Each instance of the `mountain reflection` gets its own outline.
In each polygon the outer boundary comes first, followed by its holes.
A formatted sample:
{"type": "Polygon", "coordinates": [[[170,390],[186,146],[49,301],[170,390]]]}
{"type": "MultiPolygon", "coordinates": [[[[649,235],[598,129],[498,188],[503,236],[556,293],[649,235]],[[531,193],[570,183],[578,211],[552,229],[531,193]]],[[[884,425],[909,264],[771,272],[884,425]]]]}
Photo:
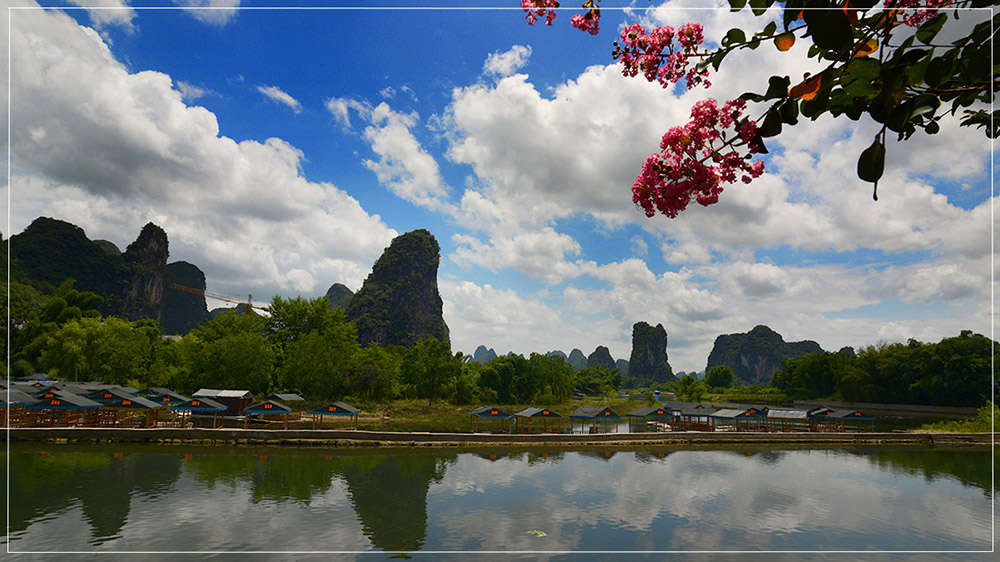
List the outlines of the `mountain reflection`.
{"type": "Polygon", "coordinates": [[[462,451],[276,449],[13,445],[11,451],[10,543],[17,550],[86,550],[99,547],[126,550],[264,550],[323,551],[516,550],[524,551],[625,550],[764,550],[811,549],[819,536],[829,548],[912,548],[910,541],[882,538],[919,536],[918,547],[936,549],[966,535],[980,541],[979,508],[943,497],[970,486],[991,498],[991,451],[902,448],[773,450],[769,449],[692,450],[673,448],[630,450],[526,450],[510,449],[462,451]],[[938,481],[946,485],[939,493],[923,486],[938,481]],[[936,521],[947,512],[946,525],[936,521]]]}
{"type": "Polygon", "coordinates": [[[55,513],[73,504],[79,503],[85,520],[90,524],[92,531],[92,545],[116,538],[127,521],[133,494],[151,495],[166,490],[180,475],[180,458],[170,455],[127,455],[110,450],[98,452],[63,452],[56,447],[51,450],[38,450],[28,453],[14,454],[11,460],[10,491],[10,529],[12,533],[26,529],[30,521],[55,513]]]}

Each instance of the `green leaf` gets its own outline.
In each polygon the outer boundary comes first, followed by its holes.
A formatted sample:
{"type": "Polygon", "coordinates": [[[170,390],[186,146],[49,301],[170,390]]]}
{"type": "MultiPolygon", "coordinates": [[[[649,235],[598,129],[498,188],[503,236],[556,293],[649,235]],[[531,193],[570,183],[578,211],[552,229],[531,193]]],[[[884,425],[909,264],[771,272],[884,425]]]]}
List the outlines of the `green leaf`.
{"type": "Polygon", "coordinates": [[[928,85],[934,88],[939,87],[951,80],[955,68],[956,58],[956,52],[952,50],[939,57],[934,58],[929,62],[924,75],[925,80],[928,85]]]}
{"type": "Polygon", "coordinates": [[[768,37],[774,34],[777,29],[777,22],[773,21],[767,24],[763,30],[756,35],[764,37],[768,37]]]}
{"type": "Polygon", "coordinates": [[[752,11],[755,16],[760,16],[766,12],[770,4],[769,0],[749,0],[752,11]]]}
{"type": "Polygon", "coordinates": [[[820,115],[828,110],[830,99],[830,89],[823,87],[814,99],[802,102],[801,107],[801,112],[803,116],[815,120],[820,115]]]}
{"type": "Polygon", "coordinates": [[[851,47],[853,43],[853,34],[850,22],[844,12],[837,10],[805,10],[803,16],[808,27],[809,32],[817,46],[830,51],[842,52],[851,47]]]}
{"type": "Polygon", "coordinates": [[[747,4],[747,0],[729,0],[730,7],[732,12],[737,12],[744,8],[747,4]]]}
{"type": "Polygon", "coordinates": [[[796,21],[805,6],[805,0],[788,0],[785,5],[785,8],[783,14],[783,24],[786,31],[788,30],[792,22],[796,21]]]}
{"type": "Polygon", "coordinates": [[[880,73],[880,64],[877,59],[869,58],[861,58],[850,61],[840,82],[846,93],[851,96],[868,96],[879,90],[874,84],[880,73]]]}
{"type": "Polygon", "coordinates": [[[860,155],[857,166],[857,176],[864,181],[875,183],[880,179],[884,172],[885,152],[885,148],[880,139],[876,137],[872,144],[860,155]]]}
{"type": "Polygon", "coordinates": [[[786,97],[790,83],[790,80],[788,76],[781,77],[771,76],[769,79],[769,86],[764,95],[764,99],[777,99],[786,97]]]}
{"type": "Polygon", "coordinates": [[[739,28],[731,28],[721,42],[723,47],[728,47],[733,44],[738,44],[746,42],[746,36],[744,31],[739,28]]]}
{"type": "Polygon", "coordinates": [[[942,12],[932,19],[926,22],[919,27],[915,35],[918,40],[925,44],[930,44],[941,29],[948,18],[946,13],[942,12]]]}
{"type": "Polygon", "coordinates": [[[796,125],[798,121],[799,108],[797,100],[789,99],[780,105],[779,112],[783,122],[789,125],[796,125]]]}
{"type": "Polygon", "coordinates": [[[719,51],[710,57],[709,57],[712,63],[712,65],[715,71],[718,71],[722,61],[725,57],[728,52],[724,50],[719,50],[719,51]]]}
{"type": "Polygon", "coordinates": [[[761,137],[771,137],[780,134],[782,127],[782,121],[779,113],[773,105],[766,113],[764,120],[759,129],[759,133],[761,137]]]}

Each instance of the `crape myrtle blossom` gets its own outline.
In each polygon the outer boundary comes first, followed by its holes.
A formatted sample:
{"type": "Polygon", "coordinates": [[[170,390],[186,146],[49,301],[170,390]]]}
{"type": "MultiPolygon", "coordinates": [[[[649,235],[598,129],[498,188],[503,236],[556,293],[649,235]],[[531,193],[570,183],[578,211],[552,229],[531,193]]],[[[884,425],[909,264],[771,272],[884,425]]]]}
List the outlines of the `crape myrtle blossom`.
{"type": "Polygon", "coordinates": [[[937,15],[939,9],[947,7],[952,4],[952,0],[886,0],[885,5],[887,9],[903,9],[902,18],[904,24],[910,27],[919,27],[924,23],[937,15]]]}
{"type": "Polygon", "coordinates": [[[621,61],[623,76],[636,77],[640,70],[649,82],[657,81],[665,88],[684,78],[689,89],[699,85],[710,86],[707,69],[700,71],[696,65],[691,65],[691,58],[699,55],[698,50],[704,40],[702,24],[693,23],[684,24],[675,31],[671,26],[658,27],[648,32],[638,22],[625,27],[620,36],[621,43],[616,41],[612,56],[621,61]]]}
{"type": "Polygon", "coordinates": [[[762,151],[756,122],[743,118],[746,102],[740,99],[727,101],[720,110],[715,98],[698,101],[692,108],[690,122],[683,126],[670,128],[664,135],[660,144],[661,152],[649,155],[632,187],[633,202],[642,208],[648,218],[659,212],[672,219],[685,209],[692,199],[704,206],[716,203],[725,183],[734,183],[738,176],[745,184],[760,176],[765,169],[762,161],[751,162],[752,155],[762,151]]]}
{"type": "Polygon", "coordinates": [[[521,0],[521,6],[525,13],[525,17],[529,25],[533,25],[541,17],[545,17],[545,24],[551,26],[556,17],[555,8],[559,7],[560,3],[556,0],[521,0]]]}
{"type": "Polygon", "coordinates": [[[601,0],[586,0],[581,7],[588,9],[584,14],[576,14],[571,17],[571,25],[576,28],[594,35],[599,34],[599,22],[601,15],[600,8],[597,4],[601,0]]]}

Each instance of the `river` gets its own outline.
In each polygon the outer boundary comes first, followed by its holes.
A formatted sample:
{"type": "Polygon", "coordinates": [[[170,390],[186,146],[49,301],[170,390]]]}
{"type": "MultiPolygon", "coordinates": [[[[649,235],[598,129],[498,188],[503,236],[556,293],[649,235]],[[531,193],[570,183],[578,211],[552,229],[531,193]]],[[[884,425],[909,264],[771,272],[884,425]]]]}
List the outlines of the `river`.
{"type": "Polygon", "coordinates": [[[747,552],[942,551],[959,558],[987,556],[992,537],[992,467],[996,459],[987,448],[678,449],[669,447],[623,450],[592,448],[560,449],[328,449],[110,445],[13,444],[3,460],[10,465],[9,534],[4,540],[12,552],[56,552],[159,553],[171,559],[196,550],[221,553],[239,551],[352,553],[369,560],[371,550],[393,553],[514,553],[568,560],[587,551],[591,559],[621,559],[621,552],[747,552]]]}

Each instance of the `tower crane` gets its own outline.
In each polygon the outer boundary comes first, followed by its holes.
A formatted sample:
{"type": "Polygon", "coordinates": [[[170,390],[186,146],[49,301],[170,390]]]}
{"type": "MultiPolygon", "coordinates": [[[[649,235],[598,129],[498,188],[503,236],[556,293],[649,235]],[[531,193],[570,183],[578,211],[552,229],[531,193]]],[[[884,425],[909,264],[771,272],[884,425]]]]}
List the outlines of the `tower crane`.
{"type": "Polygon", "coordinates": [[[263,311],[269,311],[269,307],[254,304],[252,300],[252,294],[248,294],[248,299],[245,301],[231,297],[199,289],[189,287],[174,283],[170,283],[169,288],[186,292],[214,299],[246,306],[251,309],[255,309],[263,311]]]}

